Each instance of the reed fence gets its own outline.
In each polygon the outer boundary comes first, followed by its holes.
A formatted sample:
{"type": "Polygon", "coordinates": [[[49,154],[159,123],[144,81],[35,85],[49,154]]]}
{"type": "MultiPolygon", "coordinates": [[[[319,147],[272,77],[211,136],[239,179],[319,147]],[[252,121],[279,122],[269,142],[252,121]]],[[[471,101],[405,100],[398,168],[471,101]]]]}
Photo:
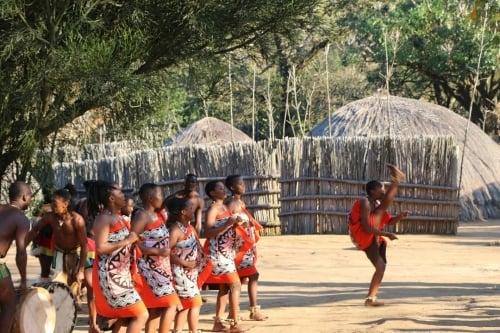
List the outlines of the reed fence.
{"type": "Polygon", "coordinates": [[[184,147],[167,147],[137,151],[132,150],[124,154],[108,156],[105,149],[101,149],[105,156],[94,154],[97,159],[65,161],[54,165],[54,182],[57,188],[71,181],[81,190],[83,181],[89,179],[103,179],[115,182],[134,192],[145,182],[154,182],[161,185],[166,196],[183,188],[184,176],[189,173],[197,174],[199,183],[198,193],[209,203],[203,188],[209,180],[222,179],[231,174],[241,174],[245,180],[247,192],[244,198],[257,219],[267,224],[266,233],[275,234],[347,233],[347,216],[354,201],[363,195],[363,186],[370,179],[389,179],[385,163],[390,162],[400,167],[407,175],[391,211],[411,210],[413,214],[409,219],[393,228],[395,232],[452,234],[456,232],[460,207],[458,197],[458,146],[452,137],[404,137],[296,138],[246,143],[235,143],[223,146],[209,147],[199,145],[184,147]]]}
{"type": "Polygon", "coordinates": [[[289,141],[280,153],[283,157],[281,173],[281,212],[280,216],[281,230],[283,234],[337,233],[347,233],[348,229],[347,219],[352,203],[364,193],[364,184],[371,179],[388,179],[389,175],[385,164],[389,162],[399,166],[407,176],[391,209],[395,213],[405,210],[412,210],[412,217],[392,228],[395,232],[455,234],[457,230],[459,209],[458,190],[458,175],[459,171],[458,152],[454,139],[450,137],[410,139],[398,137],[378,137],[370,139],[351,137],[332,140],[311,138],[289,141]]]}

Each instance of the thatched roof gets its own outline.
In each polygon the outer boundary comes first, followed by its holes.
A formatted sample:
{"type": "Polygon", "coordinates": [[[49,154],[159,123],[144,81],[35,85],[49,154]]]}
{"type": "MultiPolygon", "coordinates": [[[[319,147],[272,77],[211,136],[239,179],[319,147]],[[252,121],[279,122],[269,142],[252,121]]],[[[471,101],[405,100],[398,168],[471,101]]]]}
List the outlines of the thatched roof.
{"type": "MultiPolygon", "coordinates": [[[[311,136],[368,136],[383,135],[410,136],[433,135],[452,135],[456,137],[462,152],[467,124],[467,119],[443,107],[426,102],[393,96],[377,95],[356,101],[342,107],[330,117],[330,130],[328,117],[311,131],[311,136]]],[[[476,125],[470,123],[468,131],[463,168],[461,196],[461,220],[467,220],[495,217],[500,217],[500,146],[496,143],[476,125]]]]}
{"type": "Polygon", "coordinates": [[[192,124],[173,139],[170,145],[176,145],[180,146],[197,144],[206,145],[219,145],[234,142],[252,141],[252,139],[243,132],[223,121],[212,117],[206,117],[192,124]]]}

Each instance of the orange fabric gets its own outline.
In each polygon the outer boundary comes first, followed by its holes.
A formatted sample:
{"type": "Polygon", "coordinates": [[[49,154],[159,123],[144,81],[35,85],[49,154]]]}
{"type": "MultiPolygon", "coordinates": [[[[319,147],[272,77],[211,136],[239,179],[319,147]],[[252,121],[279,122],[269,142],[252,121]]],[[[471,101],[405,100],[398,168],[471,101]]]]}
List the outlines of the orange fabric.
{"type": "Polygon", "coordinates": [[[205,283],[210,284],[229,284],[233,283],[238,282],[240,281],[239,276],[237,272],[233,272],[231,273],[224,274],[218,275],[210,275],[208,278],[205,283]]]}
{"type": "Polygon", "coordinates": [[[243,277],[248,277],[256,274],[258,271],[255,265],[242,269],[238,270],[238,275],[240,278],[243,277]]]}
{"type": "Polygon", "coordinates": [[[96,249],[95,243],[94,239],[90,238],[87,237],[87,250],[88,252],[92,252],[94,253],[96,249]]]}
{"type": "Polygon", "coordinates": [[[202,287],[210,276],[212,271],[213,265],[212,261],[209,259],[207,259],[207,264],[203,270],[199,272],[197,283],[198,288],[201,289],[202,287]]]}
{"type": "MultiPolygon", "coordinates": [[[[241,232],[237,229],[237,233],[244,241],[244,245],[240,249],[236,257],[235,262],[237,268],[239,267],[247,251],[251,248],[257,243],[260,238],[261,231],[263,230],[263,226],[258,222],[246,208],[243,208],[243,212],[248,216],[250,222],[255,228],[254,239],[249,237],[244,229],[244,234],[245,235],[241,236],[241,232]]],[[[258,272],[255,266],[257,261],[257,252],[255,248],[255,254],[253,260],[253,266],[242,269],[237,269],[239,277],[246,277],[254,275],[258,272]]]]}
{"type": "Polygon", "coordinates": [[[109,233],[112,233],[118,231],[122,229],[124,225],[130,230],[131,229],[130,224],[126,219],[121,219],[121,220],[109,227],[109,233]]]}
{"type": "Polygon", "coordinates": [[[181,304],[184,310],[185,309],[191,309],[197,307],[201,307],[203,303],[201,295],[197,295],[196,297],[190,298],[181,299],[181,304]]]}
{"type": "Polygon", "coordinates": [[[249,237],[245,229],[241,226],[236,226],[235,231],[238,237],[242,239],[244,243],[243,244],[236,255],[235,260],[235,264],[238,268],[240,264],[247,251],[253,247],[255,243],[253,239],[249,237]]]}
{"type": "MultiPolygon", "coordinates": [[[[364,230],[361,221],[361,204],[364,199],[358,199],[353,205],[349,217],[349,230],[352,242],[354,243],[359,250],[364,250],[370,246],[374,239],[375,235],[364,230]]],[[[386,211],[382,217],[379,225],[377,227],[374,219],[374,215],[370,212],[369,218],[369,222],[372,227],[376,227],[378,230],[382,230],[385,226],[389,222],[391,218],[391,214],[386,211]]],[[[379,238],[380,241],[385,241],[381,235],[379,238]]]]}
{"type": "Polygon", "coordinates": [[[151,290],[147,285],[147,283],[142,275],[138,274],[140,279],[142,280],[141,283],[143,287],[138,288],[138,285],[136,288],[143,301],[147,308],[158,308],[169,307],[175,305],[181,304],[181,301],[176,293],[167,295],[162,297],[157,297],[151,290]]]}
{"type": "Polygon", "coordinates": [[[219,220],[225,218],[231,217],[233,213],[232,212],[232,211],[228,209],[226,205],[226,211],[222,213],[217,214],[216,219],[217,220],[219,220]]]}
{"type": "MultiPolygon", "coordinates": [[[[92,274],[93,288],[96,310],[99,315],[109,318],[127,318],[136,317],[148,310],[142,300],[126,307],[114,308],[109,305],[104,295],[99,282],[98,269],[99,256],[96,252],[96,258],[94,262],[92,274]]],[[[120,231],[124,226],[130,229],[128,224],[123,220],[109,227],[109,233],[120,231]]]]}

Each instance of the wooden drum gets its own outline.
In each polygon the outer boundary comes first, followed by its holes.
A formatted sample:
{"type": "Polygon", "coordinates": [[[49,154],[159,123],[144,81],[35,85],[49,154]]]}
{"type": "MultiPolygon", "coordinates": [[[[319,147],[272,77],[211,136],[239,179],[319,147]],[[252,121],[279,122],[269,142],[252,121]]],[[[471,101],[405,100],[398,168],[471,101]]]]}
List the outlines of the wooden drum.
{"type": "Polygon", "coordinates": [[[75,326],[77,318],[77,309],[74,298],[69,287],[65,283],[51,281],[51,282],[34,284],[34,286],[44,288],[50,293],[55,307],[56,313],[55,328],[54,333],[68,333],[72,332],[75,326]]]}
{"type": "Polygon", "coordinates": [[[31,287],[24,294],[19,297],[15,319],[12,330],[13,333],[53,333],[56,325],[56,308],[54,304],[50,293],[46,289],[38,287],[31,287]]]}

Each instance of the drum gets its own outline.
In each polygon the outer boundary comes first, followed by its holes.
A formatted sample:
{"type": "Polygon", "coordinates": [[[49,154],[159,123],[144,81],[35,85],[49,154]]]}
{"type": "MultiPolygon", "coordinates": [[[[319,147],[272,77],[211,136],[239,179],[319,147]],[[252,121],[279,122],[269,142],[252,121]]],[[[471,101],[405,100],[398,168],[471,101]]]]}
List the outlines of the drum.
{"type": "Polygon", "coordinates": [[[74,298],[69,287],[65,283],[51,281],[51,282],[34,284],[34,286],[46,289],[51,295],[56,311],[56,320],[54,333],[68,333],[72,332],[75,326],[77,318],[77,310],[74,298]]]}
{"type": "Polygon", "coordinates": [[[19,300],[16,313],[15,319],[12,330],[13,333],[31,333],[35,332],[46,333],[53,333],[55,329],[56,317],[56,309],[50,293],[46,289],[37,287],[31,287],[24,294],[19,296],[19,300]]]}

